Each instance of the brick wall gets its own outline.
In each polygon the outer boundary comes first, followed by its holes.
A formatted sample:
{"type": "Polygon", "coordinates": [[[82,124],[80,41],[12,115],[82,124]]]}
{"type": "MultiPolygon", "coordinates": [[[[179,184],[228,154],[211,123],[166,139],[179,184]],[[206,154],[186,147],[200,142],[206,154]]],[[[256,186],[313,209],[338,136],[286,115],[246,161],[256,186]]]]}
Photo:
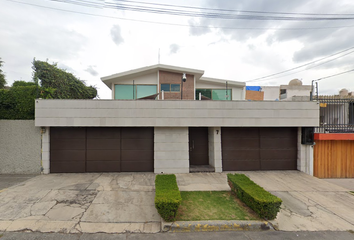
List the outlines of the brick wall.
{"type": "Polygon", "coordinates": [[[246,90],[246,100],[260,100],[260,101],[264,100],[264,92],[258,91],[256,91],[246,90]]]}
{"type": "MultiPolygon", "coordinates": [[[[183,73],[176,73],[164,71],[159,71],[159,84],[181,84],[182,74],[183,73]]],[[[188,74],[186,75],[187,79],[183,84],[183,99],[188,100],[194,100],[194,94],[195,96],[194,87],[194,75],[190,75],[188,74]]],[[[165,92],[164,95],[164,99],[181,99],[181,92],[165,92]]]]}

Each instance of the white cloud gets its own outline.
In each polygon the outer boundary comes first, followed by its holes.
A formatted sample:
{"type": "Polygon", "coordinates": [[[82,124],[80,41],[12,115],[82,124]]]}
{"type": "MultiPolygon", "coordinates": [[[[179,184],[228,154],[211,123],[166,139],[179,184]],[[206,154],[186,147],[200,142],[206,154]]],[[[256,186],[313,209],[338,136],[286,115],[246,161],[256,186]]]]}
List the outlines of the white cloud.
{"type": "MultiPolygon", "coordinates": [[[[32,75],[31,63],[34,58],[51,62],[57,62],[59,66],[65,68],[90,85],[96,85],[101,98],[111,98],[111,92],[107,86],[101,82],[100,78],[111,74],[158,63],[158,51],[160,50],[160,63],[205,70],[205,76],[242,81],[260,77],[288,69],[350,47],[354,35],[353,28],[312,30],[267,30],[267,28],[294,28],[351,25],[351,21],[342,21],[337,23],[319,22],[294,22],[227,20],[194,18],[135,12],[90,8],[52,1],[32,0],[30,3],[65,10],[61,11],[0,0],[0,14],[2,18],[0,22],[0,56],[5,63],[3,67],[9,86],[15,80],[31,81],[32,75]],[[73,13],[73,11],[110,17],[109,18],[73,13]],[[144,21],[159,22],[168,24],[151,24],[144,21]],[[129,21],[121,18],[134,19],[137,21],[129,21]]],[[[352,1],[339,0],[334,2],[329,0],[291,0],[287,1],[271,0],[261,2],[256,0],[226,1],[211,0],[207,1],[199,1],[171,0],[168,4],[189,5],[200,7],[265,11],[331,13],[354,12],[354,5],[352,1]]],[[[354,56],[349,55],[322,66],[287,76],[251,83],[253,85],[283,84],[294,78],[303,79],[304,84],[310,84],[311,80],[349,70],[354,56]]],[[[354,89],[353,73],[319,81],[320,91],[333,93],[344,87],[354,89]]]]}
{"type": "Polygon", "coordinates": [[[124,42],[124,40],[121,33],[121,29],[119,25],[114,25],[111,29],[111,36],[114,43],[118,46],[124,42]]]}

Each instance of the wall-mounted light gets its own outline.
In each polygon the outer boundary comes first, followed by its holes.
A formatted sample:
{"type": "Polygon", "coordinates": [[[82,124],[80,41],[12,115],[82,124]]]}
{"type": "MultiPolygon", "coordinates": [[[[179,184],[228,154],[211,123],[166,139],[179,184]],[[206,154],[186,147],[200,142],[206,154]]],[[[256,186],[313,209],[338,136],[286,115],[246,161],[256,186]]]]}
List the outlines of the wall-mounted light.
{"type": "Polygon", "coordinates": [[[41,127],[41,132],[42,134],[46,133],[46,128],[45,127],[41,127]]]}
{"type": "Polygon", "coordinates": [[[219,130],[216,130],[217,135],[219,132],[219,130]]]}
{"type": "Polygon", "coordinates": [[[186,78],[186,73],[183,73],[182,79],[184,83],[185,81],[186,83],[187,76],[186,78]]]}

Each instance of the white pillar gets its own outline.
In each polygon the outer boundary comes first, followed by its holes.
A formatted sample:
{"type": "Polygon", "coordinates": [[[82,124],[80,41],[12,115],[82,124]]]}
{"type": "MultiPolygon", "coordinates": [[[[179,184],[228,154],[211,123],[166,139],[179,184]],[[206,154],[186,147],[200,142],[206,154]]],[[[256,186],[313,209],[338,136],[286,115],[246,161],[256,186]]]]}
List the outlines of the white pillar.
{"type": "Polygon", "coordinates": [[[43,127],[42,129],[41,127],[42,145],[42,162],[41,160],[42,168],[42,172],[45,174],[49,174],[50,172],[50,127],[43,127]]]}
{"type": "Polygon", "coordinates": [[[215,172],[222,172],[222,161],[221,142],[221,128],[219,127],[210,127],[208,128],[209,152],[209,165],[213,166],[215,168],[215,172]]]}

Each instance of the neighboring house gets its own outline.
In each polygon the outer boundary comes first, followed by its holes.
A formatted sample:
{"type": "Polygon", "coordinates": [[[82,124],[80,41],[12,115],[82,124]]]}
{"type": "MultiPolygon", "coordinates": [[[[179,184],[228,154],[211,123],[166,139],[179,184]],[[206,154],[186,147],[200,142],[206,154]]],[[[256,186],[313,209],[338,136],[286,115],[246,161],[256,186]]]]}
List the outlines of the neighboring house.
{"type": "Polygon", "coordinates": [[[315,102],[283,102],[245,101],[245,84],[241,82],[202,77],[205,71],[158,64],[101,78],[103,82],[112,90],[112,100],[36,100],[35,125],[42,128],[42,160],[45,173],[56,172],[129,172],[140,171],[160,173],[187,173],[194,170],[207,169],[214,172],[247,170],[300,170],[312,175],[313,158],[310,145],[301,144],[301,128],[306,127],[315,127],[319,125],[319,105],[315,102]]]}
{"type": "Polygon", "coordinates": [[[315,130],[315,140],[316,144],[314,148],[314,175],[321,178],[354,178],[354,95],[343,88],[338,95],[328,96],[314,96],[314,99],[320,103],[320,125],[315,130]]]}
{"type": "Polygon", "coordinates": [[[310,98],[310,94],[312,90],[312,86],[310,85],[303,85],[301,80],[295,79],[294,79],[290,81],[288,85],[280,85],[280,100],[283,101],[292,101],[293,97],[299,97],[304,96],[308,97],[308,101],[310,98]]]}
{"type": "Polygon", "coordinates": [[[264,100],[264,93],[261,88],[260,86],[246,86],[246,100],[256,101],[260,101],[264,100]]]}
{"type": "Polygon", "coordinates": [[[310,96],[312,89],[312,85],[302,85],[302,81],[297,79],[292,79],[288,85],[272,86],[246,86],[246,99],[251,100],[282,101],[297,101],[300,97],[303,101],[310,100],[310,96]]]}

